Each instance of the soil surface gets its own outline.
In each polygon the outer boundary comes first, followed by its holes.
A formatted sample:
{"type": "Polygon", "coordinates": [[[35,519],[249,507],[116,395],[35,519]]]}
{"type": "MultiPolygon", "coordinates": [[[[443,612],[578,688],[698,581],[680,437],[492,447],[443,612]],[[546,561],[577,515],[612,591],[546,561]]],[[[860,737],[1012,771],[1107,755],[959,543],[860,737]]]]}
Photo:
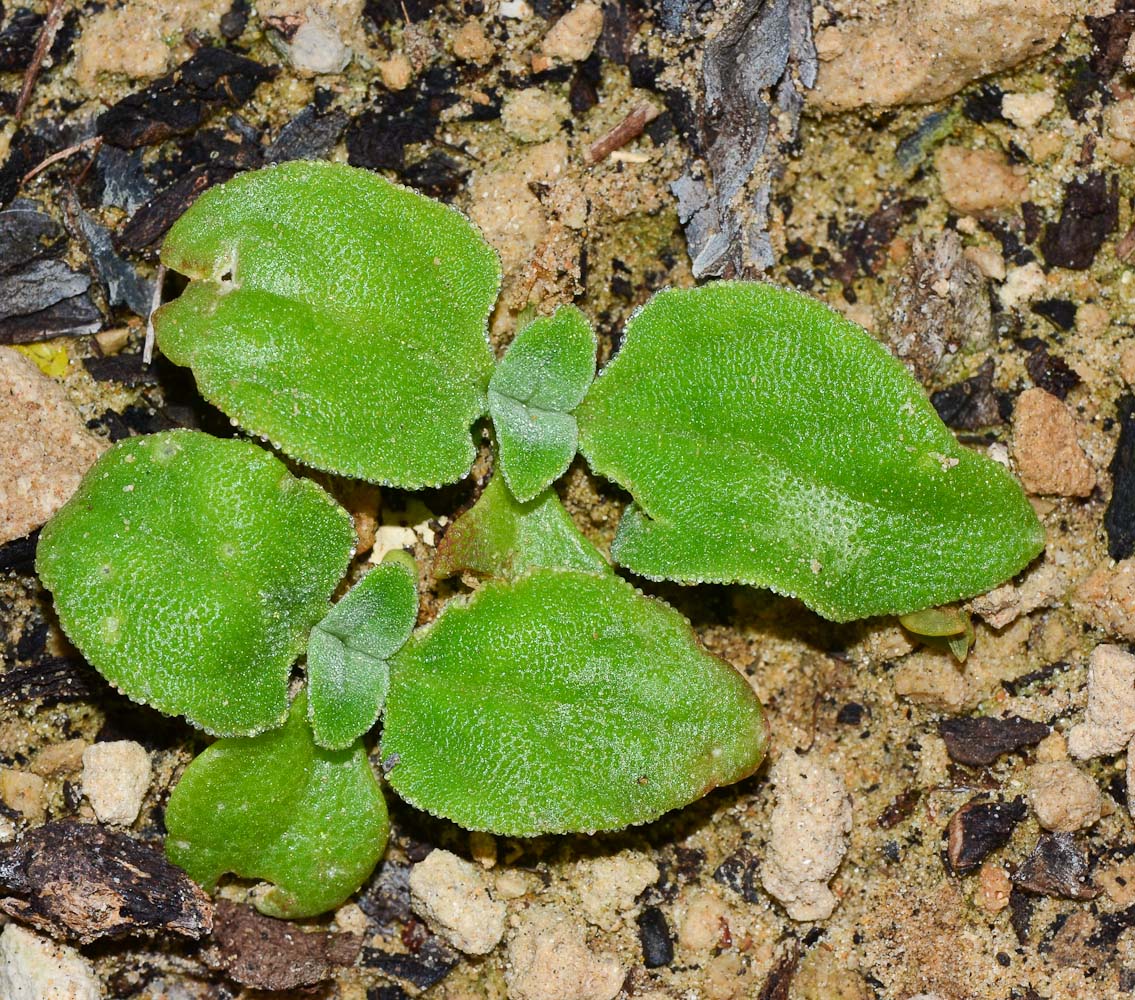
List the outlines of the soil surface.
{"type": "MultiPolygon", "coordinates": [[[[641,585],[687,614],[704,644],[746,674],[769,712],[770,766],[654,824],[615,835],[518,840],[472,835],[390,800],[394,829],[387,857],[354,901],[325,919],[289,924],[256,916],[241,882],[224,886],[216,912],[159,854],[168,792],[204,738],[113,693],[65,641],[31,567],[42,503],[24,504],[0,550],[0,859],[6,974],[32,983],[49,966],[73,985],[55,996],[201,1000],[291,989],[296,997],[396,998],[884,1000],[1073,1000],[1135,993],[1135,835],[1127,788],[1127,749],[1135,724],[1135,472],[1135,218],[1135,7],[1127,0],[929,0],[730,3],[528,0],[307,0],[30,3],[3,7],[0,29],[0,345],[19,345],[52,384],[29,383],[57,409],[77,409],[85,429],[64,421],[75,463],[126,436],[184,425],[230,436],[229,421],[198,398],[189,372],[141,356],[162,234],[201,190],[261,164],[303,157],[339,159],[395,178],[468,211],[501,255],[506,281],[490,330],[498,351],[510,341],[521,310],[577,302],[595,322],[606,361],[628,315],[657,289],[715,276],[764,277],[812,293],[866,328],[907,363],[960,439],[1017,470],[1047,531],[1046,553],[1014,582],[971,603],[977,639],[964,665],[885,619],[835,626],[792,601],[749,588],[641,585]],[[503,937],[484,954],[463,954],[469,928],[442,927],[444,884],[410,892],[413,870],[438,848],[473,864],[447,867],[480,925],[501,918],[503,937]],[[93,743],[129,743],[146,751],[89,755],[93,743]],[[170,889],[139,900],[133,878],[170,889]]],[[[411,547],[427,578],[443,530],[488,481],[488,437],[472,476],[452,487],[412,494],[320,478],[352,512],[366,541],[357,569],[383,548],[411,547]]],[[[8,508],[30,476],[38,499],[74,486],[55,428],[18,425],[0,401],[0,491],[8,508]],[[51,439],[39,460],[26,435],[51,439]]],[[[576,462],[558,488],[578,524],[606,546],[626,498],[576,462]]],[[[422,621],[464,583],[451,580],[425,594],[422,621]]]]}

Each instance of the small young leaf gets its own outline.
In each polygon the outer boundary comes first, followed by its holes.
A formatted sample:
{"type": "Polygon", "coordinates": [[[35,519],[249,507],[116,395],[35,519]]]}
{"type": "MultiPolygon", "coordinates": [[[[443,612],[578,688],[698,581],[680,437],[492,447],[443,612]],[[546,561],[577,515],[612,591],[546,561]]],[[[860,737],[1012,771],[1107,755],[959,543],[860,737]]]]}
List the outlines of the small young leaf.
{"type": "Polygon", "coordinates": [[[499,445],[501,471],[513,495],[522,503],[532,499],[564,473],[576,452],[578,434],[576,420],[570,411],[579,405],[594,377],[597,341],[585,316],[573,306],[562,307],[550,318],[537,318],[519,332],[492,376],[489,386],[489,406],[499,445]]]}
{"type": "Polygon", "coordinates": [[[306,720],[306,696],[299,694],[283,728],[256,737],[221,739],[192,761],[170,796],[165,817],[168,833],[165,849],[170,859],[210,892],[224,873],[269,881],[273,885],[254,899],[259,910],[273,917],[291,918],[312,916],[337,907],[365,881],[385,849],[389,828],[386,804],[361,742],[336,752],[316,746],[306,720]]]}
{"type": "Polygon", "coordinates": [[[688,623],[671,608],[643,596],[616,575],[539,569],[515,582],[487,582],[466,602],[452,601],[431,625],[415,634],[391,661],[391,686],[384,715],[383,754],[393,765],[387,776],[394,789],[411,804],[471,829],[523,837],[552,832],[610,830],[648,821],[756,770],[764,752],[766,731],[760,705],[745,679],[730,666],[699,648],[688,623]]]}
{"type": "Polygon", "coordinates": [[[389,683],[388,658],[408,640],[416,620],[418,604],[416,568],[396,559],[386,561],[368,572],[332,609],[312,631],[308,641],[307,666],[309,693],[309,716],[318,745],[339,750],[349,745],[373,726],[384,704],[389,683]]]}
{"type": "Polygon", "coordinates": [[[187,720],[216,735],[247,735],[280,725],[286,714],[289,669],[304,648],[308,630],[327,612],[329,598],[347,568],[356,539],[349,516],[316,483],[292,476],[281,461],[251,442],[217,439],[196,431],[174,431],[123,440],[104,454],[86,476],[76,494],[43,529],[37,552],[37,572],[53,595],[60,622],[79,650],[113,685],[133,699],[187,720]]]}
{"type": "Polygon", "coordinates": [[[611,553],[615,561],[644,576],[686,582],[744,582],[798,597],[820,614],[838,621],[940,605],[990,589],[1023,568],[1044,547],[1043,529],[1018,484],[1003,467],[957,443],[906,370],[864,332],[815,300],[765,283],[723,282],[694,289],[661,292],[630,320],[620,352],[598,377],[578,411],[581,450],[595,471],[627,488],[636,502],[624,513],[611,553]]]}
{"type": "Polygon", "coordinates": [[[432,570],[439,580],[467,569],[488,577],[516,578],[537,567],[602,572],[609,570],[607,562],[579,530],[552,489],[525,503],[518,502],[505,485],[501,476],[494,475],[473,507],[456,520],[443,537],[432,570]]]}
{"type": "Polygon", "coordinates": [[[154,315],[158,344],[172,361],[192,367],[201,393],[244,426],[310,466],[358,478],[412,488],[454,481],[466,474],[476,454],[468,428],[487,408],[486,391],[494,360],[487,339],[487,318],[499,288],[498,258],[471,223],[457,211],[368,172],[339,164],[294,162],[244,174],[205,193],[171,229],[162,250],[162,262],[193,279],[183,295],[154,315]]]}

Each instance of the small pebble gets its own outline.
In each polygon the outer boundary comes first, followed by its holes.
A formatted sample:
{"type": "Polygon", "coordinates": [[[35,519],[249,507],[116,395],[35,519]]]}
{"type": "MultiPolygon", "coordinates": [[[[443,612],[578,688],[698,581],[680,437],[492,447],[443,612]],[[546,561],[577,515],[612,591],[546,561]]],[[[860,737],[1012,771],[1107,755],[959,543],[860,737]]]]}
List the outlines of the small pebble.
{"type": "Polygon", "coordinates": [[[1033,765],[1029,771],[1029,801],[1040,825],[1045,829],[1058,832],[1069,832],[1093,825],[1100,819],[1102,802],[1098,787],[1092,779],[1069,761],[1055,761],[1033,765]]]}
{"type": "Polygon", "coordinates": [[[1078,428],[1070,410],[1060,399],[1042,389],[1034,388],[1021,393],[1014,412],[1013,431],[1013,455],[1022,484],[1029,494],[1084,497],[1090,494],[1096,483],[1095,470],[1078,442],[1078,428]]]}
{"type": "Polygon", "coordinates": [[[4,805],[18,813],[33,826],[43,822],[45,817],[45,790],[46,784],[43,778],[36,774],[2,766],[0,770],[0,800],[4,805]]]}
{"type": "Polygon", "coordinates": [[[490,896],[488,879],[483,870],[445,850],[435,850],[412,868],[409,879],[412,908],[432,929],[456,948],[467,954],[486,954],[496,946],[503,936],[506,911],[505,903],[490,896]]]}
{"type": "Polygon", "coordinates": [[[140,744],[132,741],[112,741],[92,744],[83,753],[82,789],[101,823],[130,826],[137,817],[151,780],[152,770],[149,754],[140,744]]]}
{"type": "Polygon", "coordinates": [[[1020,128],[1032,128],[1055,109],[1055,94],[1050,90],[1025,94],[1019,93],[1008,93],[1003,95],[1001,105],[1002,114],[1020,128]]]}
{"type": "Polygon", "coordinates": [[[0,996],[6,1000],[100,1000],[104,995],[102,987],[91,963],[74,948],[52,941],[11,922],[0,932],[0,996]]]}
{"type": "Polygon", "coordinates": [[[1000,151],[989,149],[971,149],[949,145],[939,148],[935,158],[935,164],[944,197],[948,204],[960,212],[978,215],[993,210],[1016,206],[1024,199],[1028,186],[1028,179],[1011,165],[1000,151]]]}
{"type": "Polygon", "coordinates": [[[584,1],[562,16],[550,30],[543,40],[542,53],[550,59],[567,62],[579,62],[587,59],[602,32],[604,16],[602,7],[596,3],[584,1]]]}
{"type": "Polygon", "coordinates": [[[453,52],[456,57],[472,62],[478,65],[485,65],[492,60],[494,49],[492,43],[486,35],[482,26],[478,21],[470,20],[465,23],[455,34],[452,42],[453,52]]]}
{"type": "Polygon", "coordinates": [[[1117,754],[1125,748],[1135,734],[1135,656],[1115,645],[1101,644],[1094,649],[1090,657],[1087,687],[1087,705],[1084,722],[1073,727],[1067,734],[1068,751],[1073,758],[1081,760],[1117,754]]]}
{"type": "Polygon", "coordinates": [[[526,910],[508,945],[508,964],[505,975],[509,1000],[613,1000],[621,991],[626,971],[616,957],[594,950],[585,939],[582,927],[557,910],[547,906],[534,906],[526,910]]]}
{"type": "Polygon", "coordinates": [[[378,69],[383,83],[390,91],[400,91],[409,86],[413,77],[413,69],[407,56],[400,52],[392,55],[390,59],[378,63],[378,69]]]}
{"type": "Polygon", "coordinates": [[[543,91],[535,86],[510,93],[505,100],[501,115],[502,124],[509,135],[523,142],[541,142],[552,138],[559,132],[561,121],[570,117],[570,109],[565,99],[543,91]]]}

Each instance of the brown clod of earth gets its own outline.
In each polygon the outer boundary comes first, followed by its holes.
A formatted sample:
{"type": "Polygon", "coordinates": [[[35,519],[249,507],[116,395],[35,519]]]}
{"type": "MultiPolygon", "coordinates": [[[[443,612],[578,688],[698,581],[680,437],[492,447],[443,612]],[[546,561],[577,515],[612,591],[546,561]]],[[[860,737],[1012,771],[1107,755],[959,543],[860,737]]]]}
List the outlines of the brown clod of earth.
{"type": "Polygon", "coordinates": [[[1,911],[54,937],[70,938],[84,944],[106,937],[120,937],[142,932],[167,931],[198,939],[209,932],[213,924],[213,908],[208,896],[179,868],[169,863],[160,851],[125,834],[89,824],[61,820],[28,832],[14,845],[0,849],[0,889],[8,895],[0,901],[1,911]]]}
{"type": "Polygon", "coordinates": [[[965,717],[942,720],[939,724],[939,733],[945,743],[948,754],[956,762],[972,766],[987,766],[1004,754],[1026,747],[1035,745],[1045,738],[1050,730],[1046,724],[1025,719],[1019,716],[1013,716],[1003,719],[988,717],[975,718],[965,717]]]}
{"type": "Polygon", "coordinates": [[[336,968],[353,965],[358,956],[362,941],[359,935],[303,931],[297,925],[265,916],[248,907],[222,899],[217,902],[212,941],[216,944],[206,955],[206,960],[238,983],[262,990],[285,990],[316,983],[331,977],[336,968]]]}
{"type": "Polygon", "coordinates": [[[105,448],[105,443],[90,432],[59,384],[41,373],[32,362],[13,349],[0,348],[0,544],[23,536],[46,522],[75,491],[83,475],[105,448]]]}
{"type": "Polygon", "coordinates": [[[1084,497],[1090,494],[1096,483],[1095,470],[1079,444],[1076,423],[1067,406],[1054,396],[1042,389],[1034,388],[1022,393],[1017,401],[1013,425],[1013,454],[1021,481],[1029,494],[1084,497]]]}
{"type": "Polygon", "coordinates": [[[947,858],[950,869],[955,874],[967,874],[977,869],[989,854],[1007,844],[1015,827],[1025,816],[1027,810],[1022,798],[1018,797],[1010,802],[972,800],[961,807],[951,818],[947,827],[947,858]]]}

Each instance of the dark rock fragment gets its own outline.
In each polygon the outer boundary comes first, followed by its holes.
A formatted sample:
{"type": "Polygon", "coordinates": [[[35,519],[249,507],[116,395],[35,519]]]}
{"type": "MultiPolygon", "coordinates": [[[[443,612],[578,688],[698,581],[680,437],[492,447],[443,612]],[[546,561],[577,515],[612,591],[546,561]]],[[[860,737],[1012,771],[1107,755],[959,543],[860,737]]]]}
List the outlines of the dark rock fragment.
{"type": "Polygon", "coordinates": [[[13,11],[8,21],[0,32],[0,72],[23,72],[31,62],[41,28],[45,20],[44,16],[26,7],[20,7],[13,11]]]}
{"type": "Polygon", "coordinates": [[[1071,330],[1075,323],[1076,311],[1076,305],[1067,299],[1044,299],[1032,303],[1030,307],[1032,312],[1048,320],[1059,329],[1063,331],[1071,330]]]}
{"type": "Polygon", "coordinates": [[[966,717],[942,720],[939,724],[939,733],[946,745],[947,752],[953,761],[972,766],[987,766],[1004,754],[1026,747],[1036,745],[1050,733],[1050,727],[1043,723],[1031,721],[1016,715],[1002,719],[987,717],[974,718],[966,717]]]}
{"type": "Polygon", "coordinates": [[[1011,890],[1009,896],[1010,924],[1020,945],[1028,944],[1033,909],[1035,904],[1034,898],[1015,886],[1011,890]]]}
{"type": "Polygon", "coordinates": [[[643,955],[643,963],[646,968],[651,969],[670,965],[674,957],[673,941],[665,915],[658,907],[652,906],[644,909],[637,918],[639,937],[643,955]]]}
{"type": "Polygon", "coordinates": [[[713,874],[714,880],[738,893],[746,901],[752,903],[760,902],[761,896],[759,873],[759,861],[752,853],[742,846],[721,862],[713,874]]]}
{"type": "Polygon", "coordinates": [[[757,996],[757,1000],[788,1000],[792,981],[796,972],[800,956],[799,944],[793,940],[785,953],[779,957],[770,970],[757,996]]]}
{"type": "Polygon", "coordinates": [[[1064,400],[1072,389],[1081,383],[1081,377],[1060,356],[1051,354],[1043,344],[1039,344],[1026,359],[1025,366],[1035,385],[1060,399],[1064,400]]]}
{"type": "Polygon", "coordinates": [[[140,385],[156,385],[159,381],[157,374],[153,367],[143,364],[141,353],[129,353],[100,357],[83,358],[83,365],[95,381],[114,381],[130,387],[136,387],[140,385]]]}
{"type": "Polygon", "coordinates": [[[23,268],[32,262],[47,257],[54,257],[63,250],[66,238],[63,228],[48,215],[31,207],[23,207],[25,203],[18,203],[11,208],[0,213],[0,275],[23,268]]]}
{"type": "Polygon", "coordinates": [[[849,702],[840,707],[836,717],[836,723],[843,725],[857,726],[861,724],[865,714],[865,710],[863,705],[856,702],[849,702]]]}
{"type": "Polygon", "coordinates": [[[453,158],[438,151],[433,151],[424,159],[406,168],[402,174],[402,180],[407,184],[435,198],[445,201],[451,200],[461,189],[470,172],[466,167],[453,158]]]}
{"type": "Polygon", "coordinates": [[[227,40],[232,41],[238,38],[244,31],[247,25],[250,11],[250,5],[247,0],[233,0],[231,7],[221,18],[219,26],[222,36],[227,40]]]}
{"type": "Polygon", "coordinates": [[[978,797],[963,805],[951,818],[947,827],[947,859],[949,867],[954,874],[966,874],[975,870],[988,855],[1008,843],[1015,827],[1026,815],[1027,810],[1022,798],[1018,797],[1011,801],[983,801],[978,797]]]}
{"type": "Polygon", "coordinates": [[[412,915],[410,901],[409,876],[412,866],[387,858],[357,898],[357,903],[382,933],[389,934],[396,925],[409,919],[412,915]]]}
{"type": "Polygon", "coordinates": [[[20,705],[30,703],[49,705],[90,700],[111,690],[95,671],[83,661],[75,658],[52,657],[24,666],[10,668],[0,675],[0,701],[20,705]]]}
{"type": "Polygon", "coordinates": [[[155,144],[177,135],[191,133],[220,107],[237,108],[249,100],[259,84],[275,77],[279,68],[261,64],[222,48],[208,47],[201,49],[172,73],[157,80],[142,91],[129,95],[100,115],[97,121],[97,132],[107,143],[128,149],[155,144]]]}
{"type": "Polygon", "coordinates": [[[1091,36],[1092,52],[1090,59],[1091,69],[1102,78],[1108,79],[1121,67],[1128,43],[1135,28],[1135,0],[1117,0],[1113,13],[1103,16],[1086,16],[1085,22],[1091,36]]]}
{"type": "Polygon", "coordinates": [[[0,902],[3,913],[52,935],[70,938],[85,944],[104,937],[119,937],[142,932],[165,931],[200,939],[212,929],[213,907],[207,895],[179,868],[169,863],[162,852],[125,834],[92,824],[65,821],[51,823],[26,833],[15,845],[0,850],[0,888],[9,895],[0,902]]]}
{"type": "Polygon", "coordinates": [[[50,150],[46,141],[42,136],[25,128],[20,128],[11,138],[6,159],[0,165],[0,208],[7,206],[17,194],[24,176],[47,156],[50,150]]]}
{"type": "Polygon", "coordinates": [[[124,305],[134,314],[143,318],[148,317],[152,305],[154,290],[153,282],[143,278],[133,266],[117,254],[109,230],[95,221],[80,206],[76,197],[72,196],[70,200],[71,217],[85,243],[96,274],[105,291],[107,301],[111,306],[124,305]]]}
{"type": "Polygon", "coordinates": [[[270,991],[285,990],[312,984],[331,977],[337,967],[354,965],[361,946],[361,938],[356,935],[303,931],[296,924],[267,917],[250,908],[223,899],[218,901],[212,939],[215,946],[206,953],[206,961],[242,985],[270,991]]]}
{"type": "MultiPolygon", "coordinates": [[[[35,552],[38,541],[39,529],[29,535],[0,545],[0,573],[16,572],[21,573],[29,573],[34,571],[35,552]]],[[[0,687],[2,687],[4,675],[0,675],[0,687]]]]}
{"type": "Polygon", "coordinates": [[[1013,884],[1028,892],[1060,898],[1083,900],[1095,898],[1102,891],[1090,884],[1090,866],[1086,852],[1079,847],[1073,834],[1044,832],[1040,837],[1034,850],[1011,876],[1013,884]]]}
{"type": "Polygon", "coordinates": [[[1109,467],[1113,483],[1112,495],[1104,515],[1104,525],[1108,539],[1108,554],[1116,561],[1128,558],[1135,553],[1135,396],[1128,394],[1120,399],[1117,406],[1117,419],[1120,425],[1117,446],[1109,467]]]}
{"type": "Polygon", "coordinates": [[[155,194],[155,184],[144,174],[141,151],[130,152],[108,144],[102,144],[95,160],[95,170],[102,183],[102,205],[117,207],[132,214],[155,194]]]}
{"type": "Polygon", "coordinates": [[[832,267],[832,275],[843,284],[850,284],[858,274],[872,276],[883,262],[886,249],[906,219],[927,204],[924,198],[895,198],[892,194],[884,197],[879,207],[868,217],[856,220],[848,231],[837,238],[844,251],[844,257],[832,267]]]}
{"type": "Polygon", "coordinates": [[[1083,180],[1073,179],[1066,184],[1063,204],[1059,221],[1047,226],[1041,242],[1041,250],[1048,265],[1086,271],[1091,266],[1099,249],[1108,236],[1116,230],[1119,216],[1118,179],[1114,176],[1092,171],[1083,180]]]}
{"type": "Polygon", "coordinates": [[[374,946],[363,949],[362,961],[366,966],[376,969],[393,978],[404,980],[420,990],[425,990],[444,979],[459,961],[458,954],[432,935],[412,954],[385,951],[374,946]]]}
{"type": "Polygon", "coordinates": [[[993,358],[988,358],[973,376],[931,394],[931,403],[945,424],[952,429],[972,431],[994,426],[1003,422],[1001,400],[993,387],[994,365],[993,358]]]}
{"type": "Polygon", "coordinates": [[[175,221],[181,216],[203,191],[236,175],[238,168],[226,162],[214,162],[189,171],[140,208],[121,231],[118,242],[120,247],[129,251],[140,252],[155,247],[175,221]]]}
{"type": "Polygon", "coordinates": [[[306,106],[282,128],[276,138],[265,150],[264,156],[265,162],[276,163],[299,159],[322,159],[327,156],[341,137],[349,121],[345,112],[334,109],[321,114],[314,103],[306,106]]]}
{"type": "Polygon", "coordinates": [[[98,331],[102,324],[102,316],[89,295],[90,276],[74,270],[60,260],[38,258],[19,270],[0,275],[0,343],[6,344],[30,342],[62,335],[76,335],[98,331]]]}
{"type": "Polygon", "coordinates": [[[876,821],[877,825],[883,829],[890,829],[907,819],[913,812],[921,796],[921,790],[917,788],[908,788],[895,797],[879,816],[876,821]]]}

